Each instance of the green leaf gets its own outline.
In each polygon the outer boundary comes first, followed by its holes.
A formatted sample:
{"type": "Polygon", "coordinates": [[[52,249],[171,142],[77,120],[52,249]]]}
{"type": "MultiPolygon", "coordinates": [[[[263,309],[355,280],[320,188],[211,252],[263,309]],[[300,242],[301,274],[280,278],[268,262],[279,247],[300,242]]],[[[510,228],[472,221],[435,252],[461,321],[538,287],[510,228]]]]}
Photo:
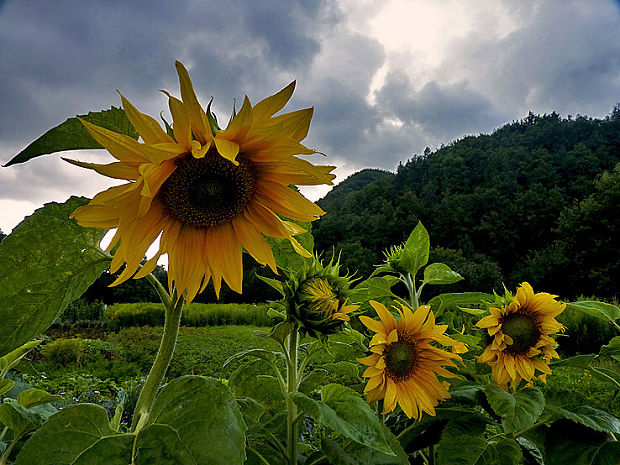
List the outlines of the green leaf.
{"type": "Polygon", "coordinates": [[[240,360],[249,357],[253,357],[262,359],[270,363],[274,363],[276,360],[276,356],[274,352],[269,350],[261,349],[250,349],[237,353],[230,357],[224,362],[223,367],[225,367],[232,362],[240,360]]]}
{"type": "Polygon", "coordinates": [[[62,396],[57,395],[53,395],[43,390],[33,388],[21,392],[17,397],[17,401],[23,406],[28,409],[38,405],[41,405],[56,401],[63,400],[62,396]]]}
{"type": "Polygon", "coordinates": [[[299,384],[298,391],[308,395],[320,386],[323,382],[328,373],[328,371],[324,369],[315,369],[305,374],[299,384]]]}
{"type": "MultiPolygon", "coordinates": [[[[81,461],[80,457],[88,450],[106,438],[119,435],[110,428],[107,413],[102,407],[92,404],[79,404],[66,407],[51,417],[41,426],[25,444],[17,458],[16,465],[36,465],[84,464],[101,465],[111,463],[120,463],[110,461],[114,456],[105,452],[111,444],[106,441],[102,447],[97,447],[94,451],[104,455],[99,459],[97,455],[89,454],[91,461],[81,461]]],[[[132,436],[120,440],[124,445],[124,456],[125,464],[131,462],[131,452],[132,436]]],[[[113,447],[110,451],[118,451],[118,447],[113,447]]]]}
{"type": "Polygon", "coordinates": [[[244,363],[231,373],[228,380],[228,385],[237,398],[251,397],[264,404],[269,404],[283,402],[283,395],[278,380],[273,376],[267,375],[264,373],[271,373],[272,369],[267,363],[261,360],[244,363]]]}
{"type": "Polygon", "coordinates": [[[84,198],[71,197],[65,204],[49,203],[24,220],[0,244],[0,300],[2,304],[0,308],[0,353],[5,354],[21,346],[41,333],[60,315],[67,305],[82,294],[100,275],[107,266],[111,257],[100,249],[98,245],[106,231],[93,228],[82,228],[68,216],[78,207],[89,201],[84,198]]]}
{"type": "Polygon", "coordinates": [[[371,307],[366,303],[370,300],[373,300],[385,303],[386,300],[391,301],[395,296],[391,290],[391,287],[395,285],[399,281],[397,277],[391,276],[384,276],[380,277],[373,277],[361,282],[355,286],[350,297],[351,302],[364,304],[363,306],[371,307]]]}
{"type": "Polygon", "coordinates": [[[571,405],[562,407],[554,406],[550,406],[546,409],[557,418],[564,418],[580,424],[594,430],[616,434],[620,434],[620,420],[607,412],[597,409],[587,405],[571,405]]]}
{"type": "Polygon", "coordinates": [[[560,366],[564,366],[578,368],[584,368],[582,369],[590,368],[591,364],[597,356],[594,354],[589,354],[587,355],[579,355],[564,359],[557,360],[550,363],[550,367],[552,368],[560,366]]]}
{"type": "Polygon", "coordinates": [[[0,379],[0,396],[3,395],[12,389],[15,384],[15,381],[8,379],[0,379]]]}
{"type": "Polygon", "coordinates": [[[262,276],[257,273],[256,272],[255,276],[264,282],[277,291],[284,297],[286,296],[282,282],[278,280],[262,276]]]}
{"type": "Polygon", "coordinates": [[[438,446],[438,465],[517,465],[521,463],[523,457],[520,446],[515,440],[507,438],[496,440],[488,441],[482,437],[485,430],[485,422],[476,416],[463,415],[460,418],[450,421],[444,430],[438,446]]]}
{"type": "Polygon", "coordinates": [[[6,372],[17,365],[25,355],[42,342],[41,340],[34,340],[26,343],[9,353],[0,358],[0,377],[4,376],[6,372]]]}
{"type": "Polygon", "coordinates": [[[431,299],[428,303],[432,307],[433,311],[436,315],[440,314],[447,310],[454,310],[458,307],[485,303],[494,299],[493,295],[487,293],[475,292],[466,292],[464,293],[449,293],[441,294],[431,299]]]}
{"type": "MultiPolygon", "coordinates": [[[[183,440],[175,429],[167,425],[157,424],[146,426],[146,427],[139,432],[136,442],[136,450],[135,461],[135,465],[198,465],[202,463],[215,463],[213,464],[225,463],[220,461],[206,462],[200,462],[192,455],[192,445],[194,449],[196,444],[187,443],[183,440]]],[[[221,426],[225,429],[225,424],[221,426]]]]}
{"type": "Polygon", "coordinates": [[[449,266],[442,263],[432,263],[424,269],[424,278],[423,282],[427,284],[438,285],[455,283],[464,279],[459,273],[453,271],[449,266]]]}
{"type": "Polygon", "coordinates": [[[403,248],[399,264],[399,266],[406,270],[414,279],[418,270],[428,263],[430,246],[430,241],[428,233],[420,221],[417,225],[408,238],[403,248]]]}
{"type": "Polygon", "coordinates": [[[616,336],[610,340],[608,344],[601,347],[600,354],[603,355],[609,356],[617,360],[620,360],[620,336],[616,336]]]}
{"type": "Polygon", "coordinates": [[[575,310],[580,311],[596,318],[609,322],[617,320],[620,316],[620,308],[617,306],[603,302],[593,301],[579,301],[567,303],[567,308],[571,308],[575,310]]]}
{"type": "Polygon", "coordinates": [[[264,406],[255,400],[251,398],[236,399],[246,423],[259,423],[261,418],[266,410],[264,406]]]}
{"type": "Polygon", "coordinates": [[[521,447],[525,457],[530,459],[530,461],[526,461],[526,463],[534,463],[537,465],[544,465],[544,458],[540,450],[537,445],[533,442],[523,437],[519,437],[515,439],[521,447]]]}
{"type": "Polygon", "coordinates": [[[387,454],[395,454],[387,443],[379,420],[372,409],[368,405],[356,392],[349,388],[334,384],[330,384],[323,387],[321,391],[322,401],[316,401],[299,392],[290,395],[300,410],[311,416],[318,422],[340,434],[359,443],[375,449],[387,454]]]}
{"type": "Polygon", "coordinates": [[[381,428],[386,439],[390,447],[395,454],[386,454],[375,449],[363,445],[356,442],[351,442],[343,448],[342,446],[332,439],[325,437],[321,439],[321,450],[329,460],[329,464],[336,465],[409,465],[409,459],[407,454],[401,446],[398,440],[390,430],[390,429],[381,423],[381,428]]]}
{"type": "Polygon", "coordinates": [[[581,465],[617,465],[620,457],[620,442],[612,440],[607,434],[595,431],[573,423],[567,420],[562,420],[554,422],[546,436],[545,443],[545,465],[564,465],[568,464],[581,465]]]}
{"type": "MultiPolygon", "coordinates": [[[[69,118],[63,123],[48,131],[29,145],[4,166],[8,166],[18,163],[22,163],[39,156],[67,150],[90,149],[99,149],[103,148],[87,131],[81,122],[76,118],[69,118]]],[[[80,117],[91,123],[119,133],[127,135],[137,140],[138,134],[129,121],[123,109],[113,107],[109,109],[94,113],[90,111],[88,115],[81,115],[80,117]]]]}
{"type": "Polygon", "coordinates": [[[501,417],[506,431],[511,432],[519,431],[534,424],[544,409],[545,403],[544,395],[538,388],[534,387],[526,388],[513,394],[505,391],[497,385],[492,384],[485,386],[485,392],[488,400],[495,413],[501,417]]]}
{"type": "Polygon", "coordinates": [[[19,438],[38,427],[41,423],[41,417],[21,406],[15,399],[5,398],[0,405],[0,424],[9,427],[13,432],[14,438],[19,438]]]}
{"type": "MultiPolygon", "coordinates": [[[[247,428],[239,408],[229,388],[217,380],[200,376],[183,376],[172,381],[164,387],[156,397],[146,425],[163,425],[170,428],[187,447],[195,461],[186,463],[206,464],[241,465],[246,460],[245,447],[245,432],[247,428]]],[[[143,446],[139,439],[137,444],[138,450],[143,446]]],[[[155,460],[147,463],[166,463],[155,460]]],[[[166,432],[165,436],[167,441],[171,436],[166,432]]]]}

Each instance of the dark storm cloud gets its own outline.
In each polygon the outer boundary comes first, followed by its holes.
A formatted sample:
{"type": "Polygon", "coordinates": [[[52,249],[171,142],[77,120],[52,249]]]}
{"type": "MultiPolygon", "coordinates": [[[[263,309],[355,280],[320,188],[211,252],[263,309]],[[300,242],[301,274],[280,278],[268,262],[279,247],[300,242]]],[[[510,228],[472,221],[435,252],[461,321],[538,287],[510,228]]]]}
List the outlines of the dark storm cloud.
{"type": "Polygon", "coordinates": [[[490,101],[476,91],[471,89],[468,83],[462,82],[443,86],[434,81],[425,84],[419,91],[415,91],[408,76],[399,72],[388,73],[385,84],[377,94],[377,103],[388,118],[396,118],[406,125],[422,128],[425,133],[445,141],[449,141],[466,134],[476,134],[491,130],[507,120],[510,115],[502,114],[494,107],[490,101]]]}
{"type": "Polygon", "coordinates": [[[439,74],[466,76],[477,89],[481,89],[496,104],[521,117],[529,110],[540,113],[557,111],[563,114],[578,113],[594,116],[604,116],[620,98],[620,8],[611,1],[599,0],[584,2],[578,0],[536,2],[529,6],[528,22],[501,38],[481,35],[479,30],[455,43],[439,74]]]}

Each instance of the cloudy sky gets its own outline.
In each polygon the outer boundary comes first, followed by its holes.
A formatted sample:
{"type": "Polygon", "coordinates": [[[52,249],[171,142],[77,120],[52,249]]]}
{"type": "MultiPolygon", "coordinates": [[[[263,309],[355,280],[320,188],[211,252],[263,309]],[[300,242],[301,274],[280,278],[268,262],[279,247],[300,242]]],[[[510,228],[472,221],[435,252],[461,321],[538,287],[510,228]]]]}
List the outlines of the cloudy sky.
{"type": "MultiPolygon", "coordinates": [[[[615,0],[373,0],[131,0],[0,0],[0,164],[4,163],[47,130],[72,116],[120,105],[117,88],[144,112],[154,115],[167,108],[167,98],[157,91],[164,88],[179,96],[174,60],[179,59],[187,66],[202,103],[215,96],[214,108],[221,121],[227,121],[234,98],[240,103],[246,93],[254,103],[297,79],[297,90],[287,110],[315,106],[315,113],[307,145],[326,153],[340,180],[365,166],[394,170],[400,161],[468,134],[487,133],[510,121],[525,117],[528,111],[604,117],[620,99],[620,2],[615,0]]],[[[60,161],[59,155],[50,155],[0,170],[0,230],[8,233],[22,218],[47,201],[63,201],[71,194],[91,196],[111,185],[111,180],[60,161]]],[[[83,160],[104,162],[108,157],[103,150],[68,154],[83,160]]],[[[325,188],[304,191],[313,200],[325,194],[325,188]]]]}

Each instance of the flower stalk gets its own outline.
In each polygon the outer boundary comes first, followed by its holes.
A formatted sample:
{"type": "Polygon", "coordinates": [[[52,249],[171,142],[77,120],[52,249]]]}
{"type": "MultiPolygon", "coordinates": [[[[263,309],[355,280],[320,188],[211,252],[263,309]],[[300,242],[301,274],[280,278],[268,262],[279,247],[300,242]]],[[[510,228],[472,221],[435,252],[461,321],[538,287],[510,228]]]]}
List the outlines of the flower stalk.
{"type": "Polygon", "coordinates": [[[177,298],[176,291],[173,292],[173,297],[169,296],[165,289],[157,279],[151,274],[146,277],[154,287],[163,303],[165,307],[165,318],[164,329],[159,349],[152,367],[146,380],[136,404],[132,421],[132,430],[134,432],[144,424],[152,407],[157,392],[163,381],[166,372],[172,359],[178,335],[184,301],[182,297],[177,298]]]}
{"type": "Polygon", "coordinates": [[[297,369],[298,361],[298,328],[296,327],[289,336],[288,341],[287,374],[287,397],[286,401],[287,405],[287,452],[288,460],[290,465],[297,465],[297,460],[298,423],[297,412],[297,408],[290,395],[298,390],[298,373],[297,369]]]}

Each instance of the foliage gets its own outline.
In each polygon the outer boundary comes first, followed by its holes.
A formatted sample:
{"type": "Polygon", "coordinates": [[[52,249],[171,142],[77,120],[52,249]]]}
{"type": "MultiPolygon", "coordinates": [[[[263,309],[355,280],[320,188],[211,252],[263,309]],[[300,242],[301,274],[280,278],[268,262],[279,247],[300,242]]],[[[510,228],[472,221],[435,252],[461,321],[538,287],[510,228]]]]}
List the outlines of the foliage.
{"type": "Polygon", "coordinates": [[[89,302],[84,298],[82,297],[69,304],[59,318],[60,321],[69,322],[79,325],[83,322],[92,322],[102,319],[104,311],[104,305],[102,301],[97,300],[89,302]]]}
{"type": "MultiPolygon", "coordinates": [[[[373,177],[364,172],[356,173],[338,185],[317,203],[328,213],[314,224],[314,234],[318,250],[328,250],[334,246],[343,252],[343,266],[367,276],[373,271],[373,265],[381,260],[381,252],[385,247],[403,242],[416,222],[422,220],[439,247],[462,252],[464,259],[485,265],[493,279],[476,283],[476,289],[489,293],[494,288],[500,271],[499,279],[512,287],[524,279],[563,295],[574,296],[576,291],[611,297],[618,291],[612,286],[619,281],[617,266],[620,260],[612,239],[620,235],[618,227],[618,174],[613,168],[620,160],[618,138],[620,119],[613,117],[602,120],[585,118],[563,119],[553,113],[545,116],[529,115],[526,119],[508,124],[489,135],[469,136],[437,150],[416,156],[398,168],[397,173],[373,177]],[[583,277],[583,269],[591,270],[591,274],[583,277]]],[[[443,261],[465,276],[464,270],[442,257],[443,261]]]]}
{"type": "MultiPolygon", "coordinates": [[[[269,325],[271,321],[267,314],[268,305],[238,304],[207,304],[193,303],[184,308],[181,322],[185,326],[245,325],[264,326],[269,325]]],[[[121,328],[136,326],[163,326],[164,320],[164,307],[159,303],[127,303],[125,304],[114,304],[107,307],[104,313],[104,317],[112,330],[117,331],[121,328]]]]}
{"type": "Polygon", "coordinates": [[[62,338],[50,342],[44,345],[41,350],[44,357],[49,361],[58,365],[65,366],[69,364],[80,364],[83,358],[84,352],[82,340],[77,338],[73,339],[66,339],[62,338]]]}

